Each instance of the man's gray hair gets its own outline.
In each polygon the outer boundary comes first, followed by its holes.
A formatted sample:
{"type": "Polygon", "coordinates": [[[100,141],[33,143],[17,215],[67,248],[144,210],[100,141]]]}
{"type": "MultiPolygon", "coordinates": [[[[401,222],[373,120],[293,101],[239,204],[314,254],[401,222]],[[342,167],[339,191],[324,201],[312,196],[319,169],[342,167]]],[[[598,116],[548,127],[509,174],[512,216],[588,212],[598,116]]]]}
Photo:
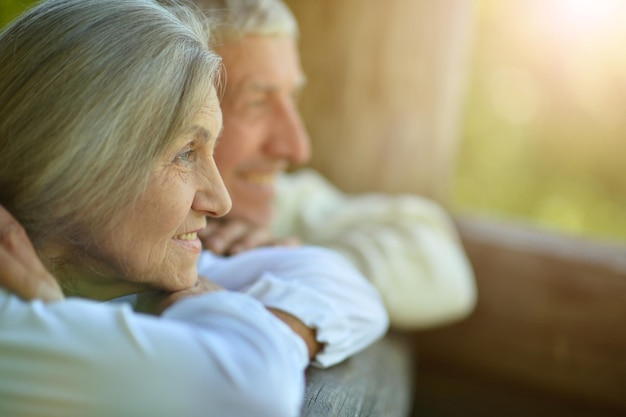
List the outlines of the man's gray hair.
{"type": "Polygon", "coordinates": [[[195,3],[211,21],[213,44],[219,44],[226,41],[239,39],[251,35],[269,36],[282,35],[298,37],[298,25],[296,19],[287,5],[280,0],[194,0],[195,3]]]}

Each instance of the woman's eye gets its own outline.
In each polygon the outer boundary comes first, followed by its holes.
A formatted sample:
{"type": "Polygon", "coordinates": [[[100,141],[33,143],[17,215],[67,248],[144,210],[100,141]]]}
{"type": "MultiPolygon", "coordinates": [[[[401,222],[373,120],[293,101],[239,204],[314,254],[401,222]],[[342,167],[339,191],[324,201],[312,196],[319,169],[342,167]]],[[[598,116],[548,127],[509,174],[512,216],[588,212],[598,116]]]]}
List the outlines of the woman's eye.
{"type": "Polygon", "coordinates": [[[178,161],[187,162],[191,162],[193,159],[194,150],[188,150],[184,152],[178,155],[177,155],[175,159],[178,161]]]}

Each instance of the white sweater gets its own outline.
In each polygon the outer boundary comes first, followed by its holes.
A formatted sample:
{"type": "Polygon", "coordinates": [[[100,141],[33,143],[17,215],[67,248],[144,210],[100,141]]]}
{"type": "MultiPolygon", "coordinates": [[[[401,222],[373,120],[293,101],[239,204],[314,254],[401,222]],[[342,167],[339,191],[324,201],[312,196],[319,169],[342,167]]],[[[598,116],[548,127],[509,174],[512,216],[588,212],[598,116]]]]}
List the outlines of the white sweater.
{"type": "Polygon", "coordinates": [[[263,248],[230,258],[220,258],[204,252],[199,263],[200,273],[231,289],[180,300],[158,317],[135,313],[127,303],[102,303],[74,298],[55,303],[26,302],[0,289],[0,416],[21,417],[177,416],[262,417],[298,416],[303,399],[304,370],[309,363],[307,349],[302,339],[264,308],[270,306],[287,311],[317,329],[317,337],[325,346],[314,362],[320,366],[329,366],[362,349],[381,336],[387,328],[387,317],[378,294],[351,265],[338,255],[321,248],[263,248]]]}
{"type": "Polygon", "coordinates": [[[330,248],[342,253],[356,265],[381,293],[390,317],[392,327],[403,329],[422,329],[452,322],[465,317],[472,311],[476,301],[476,289],[472,270],[453,224],[446,212],[432,201],[413,195],[366,194],[354,195],[343,194],[313,170],[302,170],[294,174],[284,175],[279,184],[274,230],[277,236],[299,236],[306,243],[330,248]]]}

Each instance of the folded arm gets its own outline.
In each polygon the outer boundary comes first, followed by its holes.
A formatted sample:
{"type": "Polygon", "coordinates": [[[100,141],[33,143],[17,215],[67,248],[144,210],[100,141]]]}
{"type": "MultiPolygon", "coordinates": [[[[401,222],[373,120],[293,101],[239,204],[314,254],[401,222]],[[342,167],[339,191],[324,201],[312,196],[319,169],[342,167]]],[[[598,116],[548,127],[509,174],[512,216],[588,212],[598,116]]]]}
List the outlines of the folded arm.
{"type": "Polygon", "coordinates": [[[158,416],[204,416],[208,410],[217,415],[295,416],[301,405],[304,382],[303,371],[309,362],[303,341],[263,306],[249,296],[222,291],[184,299],[175,303],[159,317],[134,313],[127,304],[122,306],[75,299],[46,304],[39,301],[27,302],[0,290],[0,415],[77,416],[145,415],[158,416]]]}
{"type": "Polygon", "coordinates": [[[65,299],[54,279],[43,267],[22,227],[0,206],[0,415],[75,416],[147,415],[156,416],[205,416],[208,410],[219,415],[295,416],[300,408],[304,383],[303,372],[317,345],[304,346],[313,336],[306,333],[306,327],[286,313],[272,312],[250,296],[228,292],[204,279],[194,288],[154,298],[160,317],[133,312],[128,305],[107,304],[78,299],[65,299]]]}
{"type": "Polygon", "coordinates": [[[314,171],[306,170],[283,178],[279,190],[275,230],[278,235],[297,235],[306,243],[327,247],[342,253],[360,270],[381,293],[390,316],[392,327],[403,329],[422,329],[452,322],[466,317],[472,310],[476,301],[476,291],[472,269],[450,218],[444,210],[432,201],[413,195],[362,194],[358,195],[343,194],[314,171]]]}
{"type": "Polygon", "coordinates": [[[313,359],[313,365],[324,367],[333,365],[363,349],[382,336],[387,330],[388,318],[378,292],[365,279],[358,270],[340,255],[327,249],[312,247],[277,247],[258,249],[227,258],[217,257],[208,252],[204,252],[199,263],[199,272],[208,276],[227,289],[251,295],[266,306],[292,315],[310,329],[314,329],[316,341],[322,345],[322,349],[313,359]]]}

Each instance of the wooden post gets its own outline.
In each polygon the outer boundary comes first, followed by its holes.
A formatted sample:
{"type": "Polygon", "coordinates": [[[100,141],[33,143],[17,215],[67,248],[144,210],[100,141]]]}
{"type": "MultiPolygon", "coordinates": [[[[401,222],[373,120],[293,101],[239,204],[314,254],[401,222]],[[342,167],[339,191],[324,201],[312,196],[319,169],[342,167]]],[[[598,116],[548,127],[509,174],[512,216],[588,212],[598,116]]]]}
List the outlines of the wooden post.
{"type": "Polygon", "coordinates": [[[313,166],[346,192],[370,191],[403,192],[422,194],[444,203],[451,178],[459,138],[460,112],[467,69],[466,63],[472,23],[472,2],[468,0],[323,0],[309,1],[287,0],[299,22],[301,33],[300,43],[303,66],[309,80],[301,101],[301,109],[313,142],[313,166]]]}

